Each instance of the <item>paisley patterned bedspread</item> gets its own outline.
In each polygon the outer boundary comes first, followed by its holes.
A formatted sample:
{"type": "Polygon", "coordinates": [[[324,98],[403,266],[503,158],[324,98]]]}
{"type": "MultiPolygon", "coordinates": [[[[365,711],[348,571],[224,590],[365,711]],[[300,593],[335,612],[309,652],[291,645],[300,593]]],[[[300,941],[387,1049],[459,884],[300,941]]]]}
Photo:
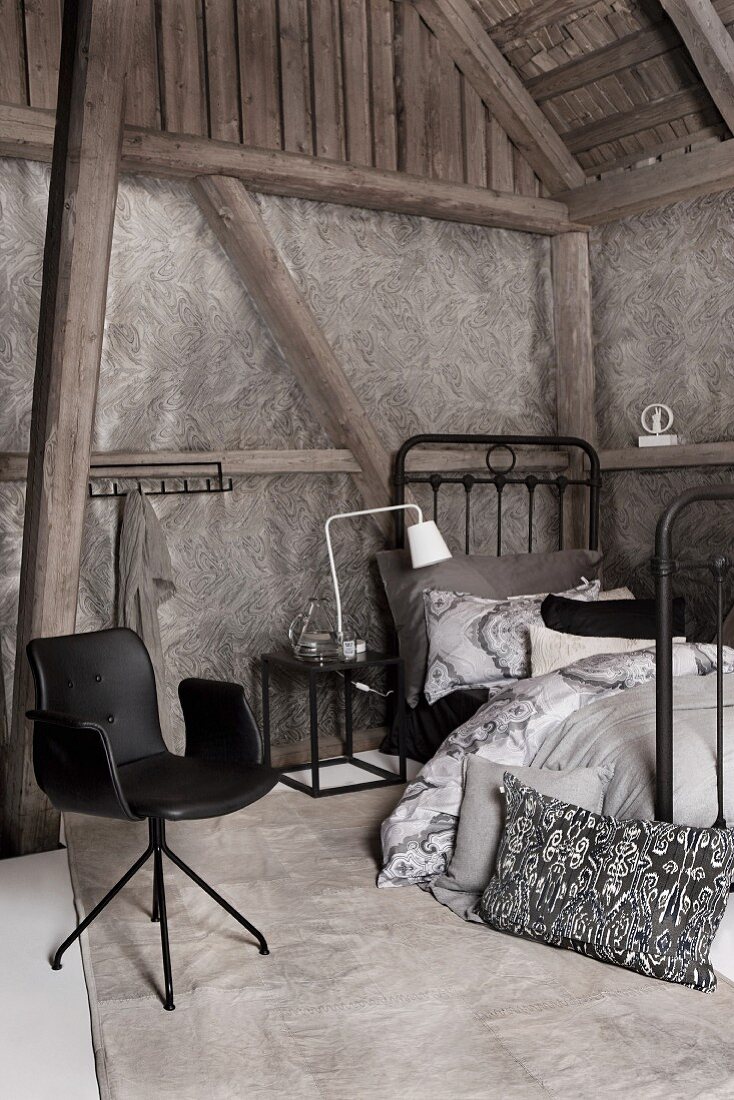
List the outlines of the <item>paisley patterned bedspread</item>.
{"type": "MultiPolygon", "coordinates": [[[[394,887],[413,884],[425,885],[444,871],[451,857],[463,789],[463,759],[471,752],[496,762],[520,766],[532,764],[545,739],[554,733],[572,714],[601,700],[647,683],[655,678],[655,651],[651,649],[627,654],[594,656],[549,674],[516,682],[492,696],[469,720],[452,733],[405,791],[402,799],[382,827],[383,867],[378,877],[378,887],[394,887]]],[[[716,670],[716,646],[701,644],[679,644],[674,647],[674,676],[706,676],[716,670]]],[[[734,673],[734,649],[724,648],[724,673],[734,673]]]]}

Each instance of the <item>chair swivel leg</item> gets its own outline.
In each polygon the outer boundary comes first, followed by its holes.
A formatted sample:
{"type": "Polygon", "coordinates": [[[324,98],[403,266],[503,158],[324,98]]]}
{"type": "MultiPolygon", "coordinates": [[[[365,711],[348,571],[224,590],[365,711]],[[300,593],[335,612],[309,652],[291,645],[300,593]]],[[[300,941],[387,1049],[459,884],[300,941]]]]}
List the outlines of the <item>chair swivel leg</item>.
{"type": "Polygon", "coordinates": [[[52,961],[52,969],[56,971],[62,969],[61,958],[70,945],[78,938],[145,863],[154,851],[152,841],[143,853],[123,876],[92,910],[84,920],[79,924],[75,930],[62,944],[58,949],[52,961]]]}
{"type": "Polygon", "coordinates": [[[151,823],[153,839],[154,879],[157,903],[156,910],[160,925],[165,992],[164,1008],[168,1011],[174,1010],[172,975],[164,881],[162,863],[163,823],[161,819],[152,819],[151,823]]]}
{"type": "Polygon", "coordinates": [[[260,931],[245,918],[170,849],[167,844],[165,837],[165,827],[161,821],[161,846],[162,850],[174,864],[255,937],[259,944],[259,954],[264,955],[269,955],[269,949],[265,938],[260,931]]]}
{"type": "Polygon", "coordinates": [[[158,891],[158,871],[156,862],[154,859],[153,880],[153,893],[152,900],[151,921],[155,923],[159,922],[158,891]]]}

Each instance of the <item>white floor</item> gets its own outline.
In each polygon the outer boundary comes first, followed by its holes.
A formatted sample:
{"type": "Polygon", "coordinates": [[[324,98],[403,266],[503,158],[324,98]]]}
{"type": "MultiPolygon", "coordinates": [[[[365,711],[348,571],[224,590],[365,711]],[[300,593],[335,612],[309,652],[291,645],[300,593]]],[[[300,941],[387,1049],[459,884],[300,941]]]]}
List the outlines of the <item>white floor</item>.
{"type": "MultiPolygon", "coordinates": [[[[48,962],[53,951],[75,925],[75,913],[65,850],[0,861],[0,1037],[1,1095],[9,1100],[94,1100],[98,1098],[87,997],[78,945],[68,949],[61,972],[53,972],[48,962]]],[[[730,902],[712,950],[712,962],[719,972],[734,980],[734,900],[730,902]]],[[[349,765],[335,765],[321,774],[323,787],[366,781],[365,773],[349,765]]],[[[397,760],[374,751],[360,754],[361,758],[390,770],[397,770],[397,760]]],[[[409,760],[409,779],[420,767],[409,760]]],[[[308,772],[295,775],[306,782],[308,772]]]]}

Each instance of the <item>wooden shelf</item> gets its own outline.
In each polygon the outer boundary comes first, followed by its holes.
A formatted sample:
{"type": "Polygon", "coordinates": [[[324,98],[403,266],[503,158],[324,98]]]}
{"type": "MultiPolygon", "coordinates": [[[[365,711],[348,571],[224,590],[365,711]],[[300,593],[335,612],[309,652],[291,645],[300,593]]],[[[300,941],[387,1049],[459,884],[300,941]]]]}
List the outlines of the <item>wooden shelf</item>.
{"type": "Polygon", "coordinates": [[[603,472],[615,472],[631,470],[660,470],[714,466],[734,466],[734,442],[717,442],[655,447],[629,447],[621,449],[600,450],[601,467],[603,472]]]}

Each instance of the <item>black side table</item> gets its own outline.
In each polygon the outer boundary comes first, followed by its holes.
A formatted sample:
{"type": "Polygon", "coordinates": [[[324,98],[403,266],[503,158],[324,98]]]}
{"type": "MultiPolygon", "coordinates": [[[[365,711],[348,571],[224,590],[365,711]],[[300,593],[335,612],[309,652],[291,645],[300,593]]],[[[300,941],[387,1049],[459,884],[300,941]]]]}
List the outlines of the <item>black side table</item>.
{"type": "Polygon", "coordinates": [[[390,656],[370,650],[352,660],[330,660],[315,662],[303,660],[286,651],[278,651],[261,655],[264,752],[266,764],[270,765],[270,668],[275,666],[308,676],[310,721],[311,759],[309,763],[286,766],[280,769],[282,782],[295,789],[316,797],[377,788],[406,782],[407,777],[403,727],[404,697],[404,665],[400,656],[390,656]],[[394,670],[396,690],[395,719],[398,723],[399,743],[399,774],[394,773],[355,757],[353,749],[353,677],[366,668],[382,668],[394,670]],[[319,761],[317,678],[325,674],[342,672],[344,679],[345,734],[345,755],[319,761]],[[371,781],[329,788],[322,790],[320,784],[320,768],[347,763],[380,778],[371,781]],[[311,769],[311,786],[283,773],[311,769]]]}

